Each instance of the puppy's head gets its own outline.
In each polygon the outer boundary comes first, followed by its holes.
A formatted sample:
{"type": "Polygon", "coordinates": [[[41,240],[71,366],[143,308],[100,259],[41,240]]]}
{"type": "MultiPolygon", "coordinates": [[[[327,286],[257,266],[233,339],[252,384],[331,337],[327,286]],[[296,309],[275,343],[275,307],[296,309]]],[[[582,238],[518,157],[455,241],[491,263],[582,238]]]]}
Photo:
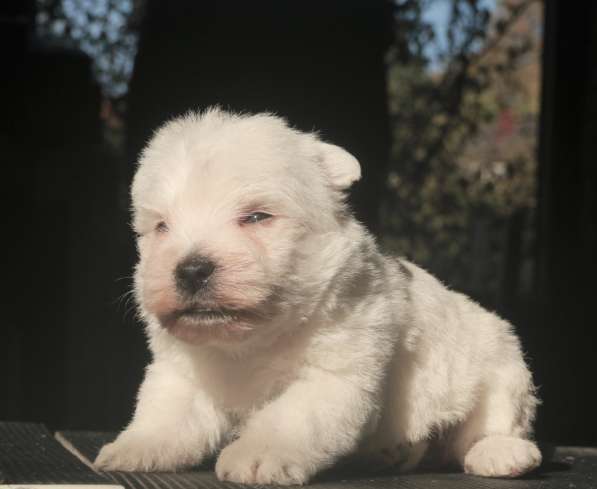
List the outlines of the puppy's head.
{"type": "Polygon", "coordinates": [[[247,116],[212,109],[202,114],[192,113],[168,123],[158,130],[143,152],[132,188],[135,230],[138,234],[139,261],[135,277],[136,292],[142,313],[180,339],[194,343],[210,341],[240,341],[258,333],[295,303],[308,299],[308,287],[301,285],[302,274],[309,261],[305,251],[313,238],[338,229],[345,215],[343,192],[361,176],[357,160],[339,147],[324,143],[315,136],[290,129],[282,119],[266,114],[247,116]]]}

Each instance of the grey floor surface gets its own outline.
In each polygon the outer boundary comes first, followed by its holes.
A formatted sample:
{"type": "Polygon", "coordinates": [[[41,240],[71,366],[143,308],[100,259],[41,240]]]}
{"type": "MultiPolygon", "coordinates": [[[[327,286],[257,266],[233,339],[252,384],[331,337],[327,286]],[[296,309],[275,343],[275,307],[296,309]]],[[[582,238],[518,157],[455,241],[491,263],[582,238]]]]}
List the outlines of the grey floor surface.
{"type": "MultiPolygon", "coordinates": [[[[176,473],[155,473],[95,472],[88,464],[87,460],[93,460],[102,445],[115,437],[110,433],[84,432],[62,432],[57,435],[60,442],[42,425],[29,423],[0,423],[0,482],[12,484],[47,483],[119,484],[128,489],[211,489],[244,487],[237,484],[218,481],[213,472],[213,466],[198,467],[191,471],[176,473]]],[[[565,447],[543,446],[545,462],[539,470],[522,479],[513,480],[480,478],[455,472],[418,472],[410,474],[387,473],[374,475],[341,469],[333,469],[317,477],[308,487],[315,489],[368,488],[425,489],[506,489],[597,489],[597,448],[565,447]]]]}

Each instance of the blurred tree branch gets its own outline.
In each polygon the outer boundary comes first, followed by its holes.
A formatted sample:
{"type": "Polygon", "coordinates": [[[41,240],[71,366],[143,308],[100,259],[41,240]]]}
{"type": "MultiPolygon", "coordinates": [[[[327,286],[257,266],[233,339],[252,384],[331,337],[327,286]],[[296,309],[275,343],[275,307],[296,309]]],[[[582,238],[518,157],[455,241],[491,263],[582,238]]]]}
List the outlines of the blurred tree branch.
{"type": "MultiPolygon", "coordinates": [[[[512,118],[523,129],[522,120],[533,122],[532,115],[519,114],[519,107],[531,106],[524,100],[527,80],[520,80],[521,61],[531,52],[538,53],[538,34],[525,24],[524,18],[536,18],[540,8],[539,0],[510,0],[499,2],[495,12],[490,12],[486,2],[479,0],[450,0],[449,20],[443,45],[424,14],[434,1],[420,2],[405,0],[396,3],[396,46],[388,56],[389,68],[388,82],[394,142],[387,192],[382,209],[382,221],[390,246],[431,268],[437,273],[449,276],[462,284],[471,282],[465,272],[470,250],[476,246],[471,240],[480,239],[475,220],[484,219],[493,222],[496,236],[503,220],[521,209],[530,207],[533,199],[534,134],[528,129],[523,136],[512,139],[508,129],[509,144],[499,145],[501,125],[508,128],[512,118]],[[438,62],[430,58],[426,44],[435,43],[438,62]]],[[[495,236],[485,246],[492,246],[495,236]]]]}

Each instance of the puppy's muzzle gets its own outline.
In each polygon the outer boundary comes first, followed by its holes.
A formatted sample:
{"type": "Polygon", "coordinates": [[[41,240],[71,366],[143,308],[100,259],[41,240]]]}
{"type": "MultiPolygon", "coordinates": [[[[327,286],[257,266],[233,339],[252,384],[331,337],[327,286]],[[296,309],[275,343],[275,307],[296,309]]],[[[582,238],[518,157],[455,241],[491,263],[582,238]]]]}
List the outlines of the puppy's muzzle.
{"type": "Polygon", "coordinates": [[[199,254],[191,254],[181,261],[176,267],[174,272],[176,287],[179,292],[186,295],[195,295],[207,287],[209,280],[216,268],[216,264],[208,258],[199,254]]]}

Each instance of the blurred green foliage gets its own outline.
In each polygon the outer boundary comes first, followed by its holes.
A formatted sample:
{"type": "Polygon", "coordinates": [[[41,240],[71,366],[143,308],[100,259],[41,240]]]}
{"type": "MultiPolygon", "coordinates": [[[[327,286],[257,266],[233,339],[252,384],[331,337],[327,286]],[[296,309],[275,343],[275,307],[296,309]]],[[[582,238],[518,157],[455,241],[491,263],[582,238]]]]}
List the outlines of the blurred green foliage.
{"type": "Polygon", "coordinates": [[[396,43],[388,55],[389,105],[393,143],[386,193],[382,205],[383,244],[390,251],[405,255],[438,275],[449,284],[466,291],[490,305],[507,302],[510,296],[524,292],[530,287],[532,234],[530,224],[535,200],[536,144],[542,4],[536,0],[503,1],[492,7],[479,0],[400,0],[395,3],[396,43]],[[425,11],[436,1],[449,1],[449,13],[444,42],[439,43],[432,25],[426,20],[425,11]],[[435,42],[437,62],[430,59],[428,45],[435,42]]]}

